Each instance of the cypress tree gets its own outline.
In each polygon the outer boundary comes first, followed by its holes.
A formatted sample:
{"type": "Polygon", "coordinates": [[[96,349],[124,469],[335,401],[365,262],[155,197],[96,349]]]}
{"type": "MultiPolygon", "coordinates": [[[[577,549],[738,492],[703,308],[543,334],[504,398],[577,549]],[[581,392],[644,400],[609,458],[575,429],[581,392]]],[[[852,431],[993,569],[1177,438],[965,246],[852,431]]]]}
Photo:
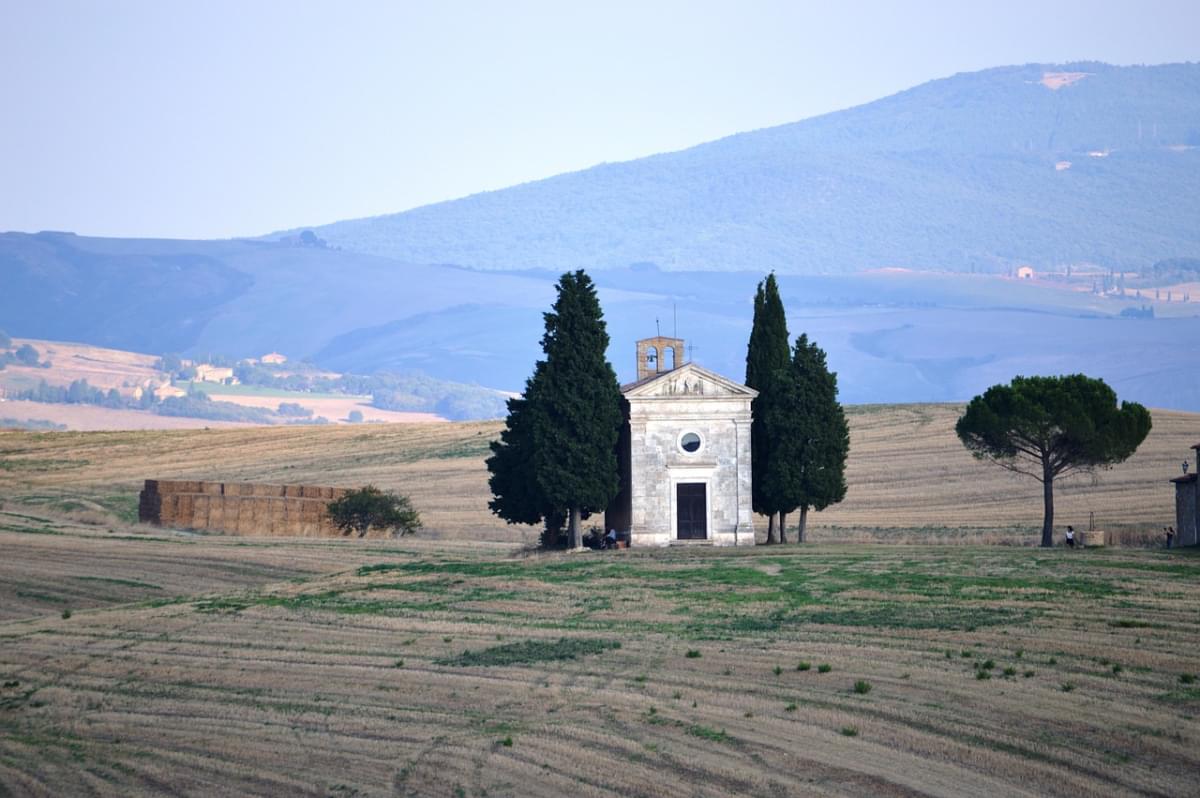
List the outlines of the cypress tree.
{"type": "Polygon", "coordinates": [[[616,447],[622,422],[621,395],[615,372],[605,356],[609,341],[595,287],[583,270],[563,275],[557,286],[558,297],[550,313],[545,314],[545,331],[541,344],[546,356],[536,395],[527,407],[531,412],[531,460],[535,484],[545,506],[564,509],[568,518],[570,546],[582,547],[581,515],[603,511],[620,488],[616,447]]]}
{"type": "MultiPolygon", "coordinates": [[[[526,382],[525,391],[521,397],[508,399],[508,412],[505,429],[501,432],[500,440],[490,442],[492,454],[486,461],[493,498],[488,505],[492,512],[510,524],[535,524],[546,520],[548,524],[557,515],[540,493],[534,475],[532,433],[532,412],[528,406],[536,400],[541,374],[544,370],[544,362],[538,362],[534,374],[526,382]]],[[[546,546],[557,544],[557,533],[561,526],[560,520],[552,535],[548,527],[541,542],[546,546]]]]}
{"type": "Polygon", "coordinates": [[[773,272],[758,285],[754,302],[754,318],[747,352],[745,385],[760,392],[752,404],[751,447],[752,451],[752,506],[755,512],[769,516],[767,543],[775,543],[776,514],[781,508],[766,490],[773,461],[773,450],[777,437],[768,420],[768,409],[776,400],[776,383],[780,373],[787,370],[790,359],[785,313],[773,272]]]}
{"type": "Polygon", "coordinates": [[[837,375],[828,370],[825,352],[801,333],[795,344],[790,366],[777,374],[775,399],[766,411],[766,423],[774,436],[770,471],[765,478],[763,489],[780,513],[781,541],[788,513],[800,509],[797,543],[805,540],[808,510],[819,510],[842,500],[846,494],[845,464],[849,449],[849,430],[843,410],[837,399],[837,375]]]}

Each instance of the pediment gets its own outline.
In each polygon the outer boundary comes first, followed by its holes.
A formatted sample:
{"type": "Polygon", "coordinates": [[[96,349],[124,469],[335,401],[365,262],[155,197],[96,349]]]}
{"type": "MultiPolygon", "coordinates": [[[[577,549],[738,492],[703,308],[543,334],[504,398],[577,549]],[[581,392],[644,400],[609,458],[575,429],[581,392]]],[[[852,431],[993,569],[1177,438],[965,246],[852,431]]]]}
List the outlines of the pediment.
{"type": "Polygon", "coordinates": [[[623,394],[629,398],[672,398],[676,397],[699,398],[711,397],[716,398],[754,398],[758,392],[754,390],[694,364],[689,363],[671,371],[623,387],[623,394]]]}

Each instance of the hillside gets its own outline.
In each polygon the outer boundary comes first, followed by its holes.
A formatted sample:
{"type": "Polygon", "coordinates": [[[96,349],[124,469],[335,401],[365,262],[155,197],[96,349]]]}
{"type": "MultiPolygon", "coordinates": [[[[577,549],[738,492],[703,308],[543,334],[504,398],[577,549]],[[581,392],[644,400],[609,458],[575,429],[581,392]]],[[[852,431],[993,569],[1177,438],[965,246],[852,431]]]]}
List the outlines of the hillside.
{"type": "Polygon", "coordinates": [[[338,222],[313,229],[336,247],[414,262],[451,263],[483,269],[605,269],[649,262],[667,269],[836,273],[888,266],[998,272],[1023,261],[1041,267],[1070,262],[1097,262],[1108,268],[1141,268],[1161,258],[1200,254],[1200,147],[1200,63],[1127,68],[1085,63],[1004,67],[934,81],[873,103],[780,127],[744,133],[682,151],[617,163],[390,215],[338,222]]]}
{"type": "Polygon", "coordinates": [[[488,389],[413,375],[377,379],[319,371],[306,364],[278,366],[278,372],[260,367],[242,367],[250,382],[228,385],[213,381],[188,381],[167,370],[156,356],[83,344],[18,337],[0,350],[0,427],[55,428],[81,430],[197,429],[292,423],[349,423],[356,412],[364,423],[436,422],[449,418],[497,417],[503,414],[505,395],[488,389]],[[30,346],[38,359],[36,363],[8,362],[12,348],[30,346]],[[209,397],[204,401],[164,401],[169,395],[180,399],[193,390],[209,397]],[[141,400],[147,391],[154,391],[159,401],[141,400]],[[288,413],[279,409],[286,402],[288,413]]]}
{"type": "MultiPolygon", "coordinates": [[[[244,429],[101,433],[44,433],[0,431],[0,491],[12,508],[55,509],[69,503],[115,508],[129,521],[143,479],[152,478],[352,486],[371,483],[410,495],[428,528],[423,537],[520,542],[536,540],[537,528],[506,525],[488,511],[487,444],[500,433],[498,422],[309,427],[261,427],[244,429]]],[[[845,502],[810,517],[815,541],[870,539],[928,541],[1034,541],[1041,524],[1040,484],[974,459],[958,441],[952,427],[962,407],[950,404],[848,407],[851,438],[845,502]]],[[[1090,479],[1086,476],[1062,481],[1056,489],[1057,520],[1084,528],[1093,512],[1098,527],[1154,536],[1174,518],[1173,478],[1190,445],[1200,439],[1200,414],[1153,411],[1154,429],[1132,459],[1090,479]]]]}

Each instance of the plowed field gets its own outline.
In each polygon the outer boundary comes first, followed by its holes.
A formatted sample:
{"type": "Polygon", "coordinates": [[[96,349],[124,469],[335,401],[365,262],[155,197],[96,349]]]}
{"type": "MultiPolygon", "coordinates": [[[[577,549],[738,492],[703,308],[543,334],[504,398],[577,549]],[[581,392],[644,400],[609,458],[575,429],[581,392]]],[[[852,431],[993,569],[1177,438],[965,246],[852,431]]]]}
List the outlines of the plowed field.
{"type": "Polygon", "coordinates": [[[1069,551],[1006,547],[842,546],[567,554],[528,558],[494,546],[402,541],[279,542],[169,536],[122,538],[5,513],[0,578],[26,596],[0,627],[0,795],[244,794],[453,796],[1002,795],[1181,795],[1194,793],[1200,765],[1199,625],[1200,563],[1195,554],[1145,550],[1069,551]]]}

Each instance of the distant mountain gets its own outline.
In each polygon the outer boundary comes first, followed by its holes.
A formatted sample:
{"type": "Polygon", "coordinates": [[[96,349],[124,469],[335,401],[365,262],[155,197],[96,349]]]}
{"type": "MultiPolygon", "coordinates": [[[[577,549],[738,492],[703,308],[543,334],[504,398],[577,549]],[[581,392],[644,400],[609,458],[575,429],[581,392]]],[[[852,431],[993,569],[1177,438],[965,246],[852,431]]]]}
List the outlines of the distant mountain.
{"type": "MultiPolygon", "coordinates": [[[[297,236],[282,242],[95,239],[60,233],[0,234],[0,328],[15,336],[73,341],[156,354],[168,352],[253,357],[275,350],[337,371],[421,373],[441,380],[519,391],[538,357],[544,313],[553,302],[556,271],[480,272],[445,266],[423,266],[307,244],[297,236]]],[[[845,402],[958,401],[1017,374],[1056,374],[1082,371],[1108,380],[1122,397],[1156,406],[1200,411],[1200,347],[1200,302],[1155,302],[1156,318],[1127,318],[1120,315],[1140,302],[1069,290],[1055,280],[1010,280],[993,276],[914,272],[887,272],[823,276],[781,275],[780,282],[792,334],[804,331],[827,350],[845,402]]],[[[644,265],[595,272],[611,341],[609,357],[623,381],[633,377],[633,341],[659,331],[678,333],[689,342],[689,357],[734,379],[742,377],[755,286],[763,272],[671,272],[644,265]]]]}
{"type": "Polygon", "coordinates": [[[1122,397],[1157,406],[1200,411],[1200,304],[1197,290],[1181,269],[1200,253],[1200,64],[1138,67],[1077,64],[1001,68],[942,80],[854,109],[624,164],[616,164],[390,216],[297,230],[260,240],[186,241],[88,238],[65,233],[0,233],[0,328],[16,336],[74,341],[142,352],[255,356],[274,350],[349,373],[408,372],[511,391],[520,389],[539,355],[543,313],[553,302],[555,277],[565,269],[589,268],[597,281],[612,343],[608,354],[622,379],[631,378],[634,340],[678,328],[696,361],[736,379],[742,377],[755,283],[771,268],[778,270],[792,334],[805,331],[827,350],[846,402],[955,401],[1019,374],[1088,373],[1108,380],[1122,397]],[[1128,267],[1154,272],[1130,283],[1143,288],[1154,318],[1122,317],[1122,311],[1141,312],[1142,295],[1119,297],[1128,267]],[[1033,263],[1039,278],[1028,282],[952,272],[1005,272],[1014,263],[1033,263]],[[1078,268],[1073,286],[1043,268],[1058,262],[1092,262],[1103,268],[1078,268]],[[905,266],[917,271],[863,272],[879,266],[905,266]],[[1147,267],[1168,259],[1176,266],[1159,273],[1147,267]]]}
{"type": "Polygon", "coordinates": [[[677,152],[595,168],[391,215],[340,222],[313,229],[333,247],[414,262],[455,264],[482,269],[605,269],[647,263],[674,270],[771,270],[798,273],[842,273],[887,266],[966,271],[1006,271],[1011,265],[1092,262],[1111,268],[1142,268],[1162,258],[1200,254],[1200,64],[1124,67],[1093,63],[1004,67],[940,79],[870,104],[787,125],[749,132],[677,152]]]}

